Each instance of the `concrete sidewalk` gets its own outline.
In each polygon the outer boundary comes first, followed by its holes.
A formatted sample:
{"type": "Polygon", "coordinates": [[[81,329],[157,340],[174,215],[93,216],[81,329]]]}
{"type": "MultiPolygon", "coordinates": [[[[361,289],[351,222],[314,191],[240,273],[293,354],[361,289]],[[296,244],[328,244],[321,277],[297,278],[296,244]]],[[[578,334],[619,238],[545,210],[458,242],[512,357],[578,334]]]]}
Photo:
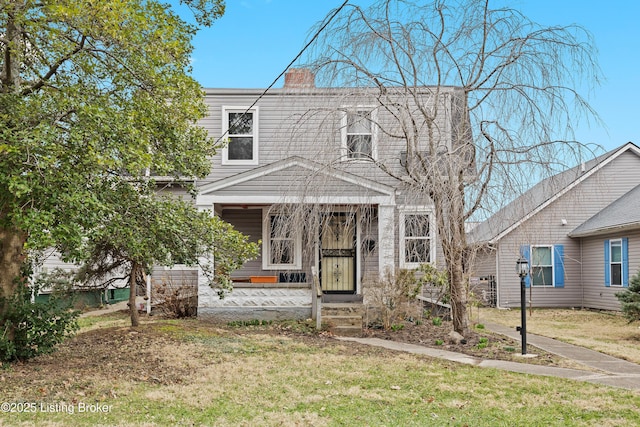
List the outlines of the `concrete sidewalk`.
{"type": "MultiPolygon", "coordinates": [[[[560,377],[632,390],[640,390],[640,365],[629,362],[591,350],[544,337],[531,334],[527,334],[527,344],[571,360],[597,370],[598,372],[506,361],[481,359],[459,353],[418,345],[373,338],[335,337],[340,340],[357,342],[363,344],[376,346],[394,350],[423,355],[475,366],[499,369],[514,372],[538,375],[560,377]]],[[[484,323],[487,329],[520,341],[520,333],[505,326],[484,323]]]]}

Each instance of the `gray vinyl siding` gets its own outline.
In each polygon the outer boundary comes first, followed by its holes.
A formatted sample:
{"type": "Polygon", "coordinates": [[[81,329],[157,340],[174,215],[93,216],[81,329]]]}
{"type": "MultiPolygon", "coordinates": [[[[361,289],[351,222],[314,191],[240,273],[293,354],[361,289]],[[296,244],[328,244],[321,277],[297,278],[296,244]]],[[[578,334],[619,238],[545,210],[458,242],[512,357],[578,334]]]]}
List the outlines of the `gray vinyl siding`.
{"type": "Polygon", "coordinates": [[[198,272],[197,268],[176,266],[176,267],[153,266],[151,273],[151,281],[152,287],[156,288],[158,286],[181,287],[193,287],[194,291],[197,287],[198,272]]]}
{"type": "Polygon", "coordinates": [[[378,278],[379,266],[378,221],[373,220],[366,223],[363,221],[361,233],[361,263],[360,267],[361,281],[364,289],[370,281],[374,281],[378,278]],[[371,242],[374,250],[369,250],[367,246],[367,242],[371,242]]]}
{"type": "Polygon", "coordinates": [[[42,264],[35,266],[36,273],[50,273],[57,269],[59,269],[68,272],[74,271],[78,269],[78,265],[66,262],[61,259],[60,253],[52,249],[48,249],[43,251],[42,264]]]}
{"type": "Polygon", "coordinates": [[[605,273],[604,250],[604,244],[605,240],[621,238],[628,238],[629,246],[629,276],[631,277],[639,271],[640,267],[640,229],[633,232],[614,234],[604,236],[586,237],[582,239],[583,251],[583,273],[584,295],[584,306],[590,308],[608,310],[620,310],[620,304],[618,300],[614,294],[621,291],[625,288],[617,286],[605,287],[604,271],[605,273]]]}
{"type": "MultiPolygon", "coordinates": [[[[262,209],[225,209],[222,213],[221,218],[225,221],[233,225],[236,230],[248,236],[249,240],[254,243],[258,243],[262,238],[262,209]]],[[[262,269],[262,256],[260,251],[258,258],[246,262],[242,268],[232,273],[233,278],[266,275],[273,275],[273,271],[265,272],[262,269]]]]}
{"type": "MultiPolygon", "coordinates": [[[[569,232],[637,185],[640,180],[640,158],[631,152],[626,152],[535,215],[499,241],[499,261],[497,267],[499,306],[508,307],[520,306],[519,278],[515,272],[515,265],[521,245],[564,245],[565,279],[564,288],[543,288],[535,287],[531,289],[532,306],[543,307],[583,307],[583,263],[579,239],[572,239],[567,236],[569,232]],[[567,225],[562,225],[562,219],[566,219],[567,225]]],[[[529,298],[529,289],[527,289],[527,301],[529,298]]]]}
{"type": "MultiPolygon", "coordinates": [[[[367,161],[353,162],[340,162],[341,132],[340,134],[342,112],[336,110],[342,107],[364,106],[376,107],[375,97],[371,95],[355,97],[341,90],[322,89],[301,93],[295,93],[274,89],[257,101],[258,115],[258,150],[259,166],[263,166],[291,156],[299,156],[324,164],[389,185],[395,184],[395,180],[367,161]]],[[[200,121],[211,137],[222,142],[222,129],[223,107],[249,107],[261,95],[263,91],[234,89],[226,90],[215,90],[211,89],[206,91],[206,101],[208,105],[208,116],[200,121]]],[[[378,160],[395,173],[400,173],[400,151],[407,151],[403,140],[388,137],[382,132],[377,132],[378,160]]],[[[212,182],[255,168],[255,165],[222,165],[222,148],[212,159],[213,172],[201,184],[212,182]]],[[[441,133],[441,140],[450,138],[450,108],[441,108],[442,113],[434,125],[441,133]]],[[[383,126],[391,126],[392,118],[380,108],[377,121],[383,126]]],[[[451,102],[448,95],[444,102],[451,102]]],[[[442,90],[453,92],[452,88],[442,90]]]]}
{"type": "Polygon", "coordinates": [[[481,304],[488,305],[493,303],[493,296],[490,292],[490,278],[495,276],[496,268],[496,251],[486,248],[481,248],[473,256],[473,270],[470,275],[471,277],[470,290],[474,296],[481,304]]]}

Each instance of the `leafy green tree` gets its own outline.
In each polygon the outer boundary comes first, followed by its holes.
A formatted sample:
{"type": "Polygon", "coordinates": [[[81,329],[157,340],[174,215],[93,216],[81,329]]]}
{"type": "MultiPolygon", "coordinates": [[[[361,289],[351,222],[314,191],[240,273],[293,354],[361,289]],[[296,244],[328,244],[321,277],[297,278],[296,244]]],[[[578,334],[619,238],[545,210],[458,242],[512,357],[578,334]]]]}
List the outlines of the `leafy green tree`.
{"type": "Polygon", "coordinates": [[[618,299],[621,303],[621,309],[626,318],[631,322],[640,320],[640,270],[631,278],[629,287],[623,291],[615,294],[618,299]]]}
{"type": "Polygon", "coordinates": [[[100,225],[90,230],[86,244],[77,247],[63,248],[63,252],[69,254],[76,249],[75,261],[86,261],[76,280],[84,282],[94,282],[103,283],[111,277],[118,276],[127,279],[131,290],[129,303],[132,326],[138,326],[138,312],[135,306],[136,286],[144,283],[144,273],[155,264],[169,266],[178,263],[200,267],[210,282],[223,289],[231,287],[229,273],[238,268],[247,260],[258,256],[258,245],[248,242],[248,237],[238,232],[229,224],[205,211],[199,211],[190,203],[173,197],[156,195],[155,188],[153,181],[139,183],[129,182],[103,183],[107,188],[97,192],[103,205],[112,208],[105,211],[100,225]]]}
{"type": "MultiPolygon", "coordinates": [[[[211,163],[206,159],[216,149],[204,130],[194,125],[206,112],[201,88],[189,75],[191,39],[200,25],[209,25],[224,12],[224,0],[181,0],[194,12],[195,24],[186,23],[165,3],[153,0],[40,0],[0,0],[0,294],[3,298],[0,308],[0,321],[7,319],[10,302],[20,285],[20,272],[31,251],[47,247],[65,247],[70,257],[78,259],[83,253],[83,242],[108,211],[116,212],[116,208],[104,205],[110,201],[97,193],[108,188],[116,189],[118,183],[142,177],[151,170],[159,175],[178,177],[201,177],[208,173],[211,163]],[[106,181],[115,186],[98,185],[106,181]]],[[[7,338],[13,340],[15,328],[9,328],[7,338]]]]}

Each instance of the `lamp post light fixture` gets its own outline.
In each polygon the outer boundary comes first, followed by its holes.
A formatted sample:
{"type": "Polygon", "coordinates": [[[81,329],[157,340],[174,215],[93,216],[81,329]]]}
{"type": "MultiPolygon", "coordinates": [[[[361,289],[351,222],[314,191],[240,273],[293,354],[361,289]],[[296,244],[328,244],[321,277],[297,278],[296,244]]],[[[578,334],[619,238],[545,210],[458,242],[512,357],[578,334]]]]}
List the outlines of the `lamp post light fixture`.
{"type": "Polygon", "coordinates": [[[521,326],[516,328],[516,330],[520,331],[521,336],[522,348],[522,355],[526,355],[526,313],[525,279],[529,272],[529,265],[527,259],[520,257],[516,262],[516,271],[520,277],[521,299],[521,326]]]}

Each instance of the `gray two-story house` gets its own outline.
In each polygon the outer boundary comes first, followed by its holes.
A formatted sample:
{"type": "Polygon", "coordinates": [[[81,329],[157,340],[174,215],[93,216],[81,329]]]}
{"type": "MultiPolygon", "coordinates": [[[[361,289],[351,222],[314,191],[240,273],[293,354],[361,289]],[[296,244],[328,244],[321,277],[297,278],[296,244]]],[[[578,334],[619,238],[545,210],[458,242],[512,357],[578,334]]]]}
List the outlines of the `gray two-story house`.
{"type": "MultiPolygon", "coordinates": [[[[230,318],[309,318],[311,313],[314,277],[320,286],[323,300],[338,303],[367,301],[367,288],[386,271],[416,267],[422,263],[442,264],[437,238],[433,205],[427,198],[406,189],[403,178],[413,151],[424,152],[427,147],[409,146],[396,130],[412,121],[411,108],[429,110],[431,142],[436,137],[439,152],[450,150],[459,136],[460,121],[468,120],[460,89],[453,87],[426,87],[392,93],[375,88],[324,88],[315,86],[313,73],[305,69],[293,69],[286,76],[284,87],[267,91],[260,89],[206,89],[206,100],[210,113],[200,124],[224,145],[212,159],[212,172],[205,180],[198,182],[199,194],[196,201],[199,208],[210,210],[261,244],[261,255],[233,274],[234,288],[223,299],[200,278],[198,295],[198,315],[203,317],[230,318]],[[389,108],[391,98],[398,108],[389,108]]],[[[418,131],[427,125],[412,123],[418,131]]]]}

